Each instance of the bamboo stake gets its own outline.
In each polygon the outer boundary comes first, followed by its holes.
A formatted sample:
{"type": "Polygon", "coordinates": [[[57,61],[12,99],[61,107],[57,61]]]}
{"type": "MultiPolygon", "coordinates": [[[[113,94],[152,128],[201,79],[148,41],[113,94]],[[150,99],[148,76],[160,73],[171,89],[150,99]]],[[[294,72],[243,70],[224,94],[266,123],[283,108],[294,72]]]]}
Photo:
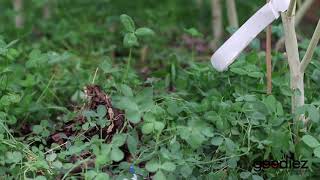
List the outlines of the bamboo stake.
{"type": "MultiPolygon", "coordinates": [[[[272,57],[271,53],[272,45],[272,27],[270,24],[267,28],[266,37],[266,60],[267,78],[267,93],[268,95],[272,94],[272,57]]],[[[268,3],[271,0],[267,0],[268,3]]]]}

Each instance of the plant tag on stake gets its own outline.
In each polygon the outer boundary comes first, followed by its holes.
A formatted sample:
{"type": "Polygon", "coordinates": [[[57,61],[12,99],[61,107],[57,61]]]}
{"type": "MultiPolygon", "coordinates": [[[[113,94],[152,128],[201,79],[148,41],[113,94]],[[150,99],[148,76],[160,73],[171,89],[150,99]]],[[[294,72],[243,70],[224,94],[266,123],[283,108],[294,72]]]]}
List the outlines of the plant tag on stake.
{"type": "Polygon", "coordinates": [[[269,2],[258,11],[244,24],[218,49],[211,58],[211,62],[214,68],[218,71],[225,71],[228,67],[230,65],[234,62],[239,55],[249,44],[254,38],[270,24],[275,20],[279,18],[281,12],[285,12],[289,8],[290,0],[272,0],[269,2]]]}

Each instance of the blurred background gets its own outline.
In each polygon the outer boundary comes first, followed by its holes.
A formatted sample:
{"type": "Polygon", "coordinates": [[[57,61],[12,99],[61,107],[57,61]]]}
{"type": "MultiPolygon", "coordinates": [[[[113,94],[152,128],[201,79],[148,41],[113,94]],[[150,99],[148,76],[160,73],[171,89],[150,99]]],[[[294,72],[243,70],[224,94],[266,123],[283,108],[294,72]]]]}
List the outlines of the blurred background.
{"type": "MultiPolygon", "coordinates": [[[[148,179],[156,176],[159,180],[184,178],[189,179],[249,179],[260,180],[264,178],[283,177],[280,179],[319,177],[320,147],[316,158],[313,154],[313,150],[300,141],[296,143],[293,139],[291,104],[292,94],[288,64],[284,46],[281,18],[272,24],[271,30],[272,76],[267,76],[266,59],[266,32],[261,33],[240,56],[227,72],[221,73],[214,70],[209,61],[212,54],[235,30],[265,4],[265,0],[63,0],[0,0],[0,178],[17,179],[39,178],[58,179],[79,179],[83,177],[118,176],[119,180],[130,177],[129,167],[132,163],[138,172],[148,179]],[[100,108],[100,115],[96,116],[97,106],[88,107],[88,87],[96,88],[102,97],[108,97],[115,107],[124,112],[124,128],[115,127],[107,142],[101,132],[106,125],[106,109],[100,108]],[[307,158],[313,171],[273,170],[258,173],[252,170],[254,161],[264,159],[280,159],[288,153],[295,153],[295,157],[307,158]],[[120,131],[124,133],[118,140],[115,155],[101,154],[99,149],[103,149],[110,144],[110,139],[120,131]],[[136,28],[147,27],[143,33],[151,36],[139,36],[128,28],[134,22],[136,28]],[[148,169],[144,167],[150,162],[164,169],[148,169]],[[273,85],[272,93],[266,93],[268,81],[273,85]],[[89,161],[88,167],[81,167],[83,160],[89,161]],[[85,120],[83,111],[88,112],[85,120]]],[[[310,127],[301,129],[297,134],[311,134],[320,140],[320,60],[320,48],[316,48],[312,63],[305,73],[305,92],[306,104],[301,111],[314,123],[310,127]]],[[[301,56],[305,53],[320,15],[320,0],[297,0],[296,26],[301,56]]]]}

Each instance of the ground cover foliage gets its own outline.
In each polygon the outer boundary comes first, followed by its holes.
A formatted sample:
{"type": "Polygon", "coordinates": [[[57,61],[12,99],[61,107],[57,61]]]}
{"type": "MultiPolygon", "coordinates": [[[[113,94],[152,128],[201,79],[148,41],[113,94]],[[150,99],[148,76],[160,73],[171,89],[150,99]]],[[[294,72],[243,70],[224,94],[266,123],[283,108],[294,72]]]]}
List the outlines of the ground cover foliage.
{"type": "MultiPolygon", "coordinates": [[[[212,52],[209,47],[211,29],[205,25],[210,22],[210,9],[201,12],[195,4],[187,4],[182,1],[163,1],[163,6],[158,6],[159,2],[147,1],[113,1],[103,0],[87,1],[83,0],[75,1],[66,0],[54,3],[51,20],[41,19],[42,1],[33,1],[25,6],[26,22],[24,29],[15,29],[12,20],[13,13],[9,1],[0,2],[0,162],[0,179],[118,179],[131,178],[134,170],[139,179],[255,179],[288,179],[315,178],[319,177],[320,143],[319,129],[320,117],[319,111],[320,101],[320,47],[316,50],[314,60],[306,72],[305,96],[307,104],[298,109],[297,113],[305,114],[310,121],[306,127],[292,121],[291,106],[291,97],[294,92],[290,92],[288,65],[285,52],[273,52],[273,95],[266,95],[265,54],[262,46],[263,38],[256,39],[248,49],[228,71],[223,73],[216,72],[210,65],[209,59],[212,52]],[[286,155],[294,156],[295,160],[306,160],[308,169],[283,169],[269,168],[259,171],[255,168],[256,161],[285,159],[286,155]]],[[[262,3],[250,4],[242,2],[239,10],[241,19],[247,18],[249,12],[253,12],[262,3]]],[[[305,53],[309,40],[303,37],[299,43],[301,55],[305,53]]],[[[275,39],[283,36],[281,25],[274,25],[273,35],[275,39]]]]}

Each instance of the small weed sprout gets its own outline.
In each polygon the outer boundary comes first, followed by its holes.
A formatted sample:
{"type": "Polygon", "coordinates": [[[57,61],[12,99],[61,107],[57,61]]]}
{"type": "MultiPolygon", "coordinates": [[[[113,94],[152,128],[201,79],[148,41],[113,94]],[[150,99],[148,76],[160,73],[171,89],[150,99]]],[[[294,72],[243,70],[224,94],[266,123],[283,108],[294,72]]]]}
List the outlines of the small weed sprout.
{"type": "Polygon", "coordinates": [[[125,33],[123,41],[123,45],[127,48],[129,48],[129,55],[127,63],[127,66],[124,78],[127,79],[128,77],[129,70],[131,65],[132,53],[132,49],[135,47],[139,46],[139,38],[150,36],[154,35],[154,31],[149,28],[145,27],[143,27],[136,29],[135,23],[131,17],[125,14],[123,14],[120,16],[120,20],[123,25],[125,29],[125,33]]]}

